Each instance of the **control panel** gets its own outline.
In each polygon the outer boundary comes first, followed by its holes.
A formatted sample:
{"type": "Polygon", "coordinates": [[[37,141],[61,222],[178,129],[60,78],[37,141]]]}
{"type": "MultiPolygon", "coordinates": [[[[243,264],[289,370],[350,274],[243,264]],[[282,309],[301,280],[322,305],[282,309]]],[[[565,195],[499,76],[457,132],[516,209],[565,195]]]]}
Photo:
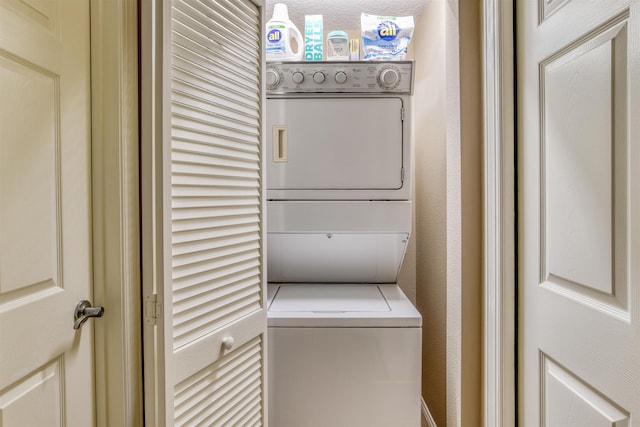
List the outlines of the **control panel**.
{"type": "Polygon", "coordinates": [[[266,73],[267,95],[273,95],[295,93],[387,93],[411,94],[413,90],[413,61],[380,62],[366,61],[355,61],[353,62],[286,62],[268,63],[266,73]]]}

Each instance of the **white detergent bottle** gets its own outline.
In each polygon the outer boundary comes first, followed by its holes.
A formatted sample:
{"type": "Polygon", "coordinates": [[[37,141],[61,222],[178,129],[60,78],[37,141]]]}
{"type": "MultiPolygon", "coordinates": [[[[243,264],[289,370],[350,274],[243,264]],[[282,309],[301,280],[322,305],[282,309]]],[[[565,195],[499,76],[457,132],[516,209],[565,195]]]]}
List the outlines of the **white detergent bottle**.
{"type": "Polygon", "coordinates": [[[266,61],[301,61],[303,54],[304,44],[302,36],[300,32],[297,28],[289,19],[287,6],[282,3],[277,3],[274,7],[273,18],[266,23],[266,61]],[[296,40],[297,50],[295,53],[292,48],[292,40],[296,40]]]}

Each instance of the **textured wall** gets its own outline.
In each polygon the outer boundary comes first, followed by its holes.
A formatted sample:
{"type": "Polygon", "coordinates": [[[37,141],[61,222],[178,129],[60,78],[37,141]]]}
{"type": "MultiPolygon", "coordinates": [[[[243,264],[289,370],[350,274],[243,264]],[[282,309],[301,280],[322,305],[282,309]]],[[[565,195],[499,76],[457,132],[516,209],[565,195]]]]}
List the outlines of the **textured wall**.
{"type": "Polygon", "coordinates": [[[417,68],[414,113],[416,152],[416,227],[417,305],[423,316],[423,396],[438,426],[464,426],[478,425],[481,411],[481,324],[482,300],[481,296],[482,226],[482,151],[480,35],[480,2],[473,0],[430,0],[416,25],[413,50],[417,68]]]}
{"type": "Polygon", "coordinates": [[[483,149],[481,45],[481,2],[474,0],[459,0],[460,49],[461,147],[462,233],[462,294],[461,411],[461,426],[477,425],[481,419],[482,323],[482,259],[483,243],[482,239],[483,215],[482,199],[483,195],[483,149]]]}
{"type": "Polygon", "coordinates": [[[416,23],[413,45],[416,68],[414,103],[414,118],[416,158],[416,224],[417,306],[423,316],[423,354],[422,395],[438,426],[446,426],[446,316],[447,312],[446,272],[447,268],[446,169],[446,75],[444,2],[440,0],[429,1],[422,15],[416,23]]]}
{"type": "Polygon", "coordinates": [[[267,20],[271,18],[274,4],[283,3],[287,5],[290,18],[301,32],[304,27],[304,15],[323,15],[323,21],[325,33],[335,30],[346,30],[360,29],[360,13],[366,13],[380,15],[409,16],[419,16],[427,0],[384,0],[380,1],[362,0],[280,0],[267,0],[266,16],[267,20]]]}

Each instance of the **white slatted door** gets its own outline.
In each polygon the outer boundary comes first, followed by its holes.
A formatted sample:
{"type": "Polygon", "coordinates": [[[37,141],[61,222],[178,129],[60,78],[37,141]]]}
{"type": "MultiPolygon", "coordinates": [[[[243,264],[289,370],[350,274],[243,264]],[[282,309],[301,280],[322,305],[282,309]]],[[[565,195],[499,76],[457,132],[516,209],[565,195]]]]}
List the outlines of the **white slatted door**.
{"type": "Polygon", "coordinates": [[[640,0],[519,0],[517,4],[520,201],[520,340],[521,391],[520,424],[526,426],[636,426],[640,415],[640,45],[640,0]]]}
{"type": "Polygon", "coordinates": [[[263,245],[262,211],[263,207],[261,138],[262,110],[261,8],[249,0],[175,0],[163,6],[164,59],[163,76],[162,138],[158,138],[155,167],[157,171],[154,195],[157,209],[155,235],[155,293],[147,292],[146,317],[146,337],[155,339],[154,372],[157,394],[150,400],[150,370],[146,371],[147,412],[156,411],[146,421],[156,425],[259,426],[264,424],[264,367],[266,315],[263,305],[262,249],[263,245]]]}

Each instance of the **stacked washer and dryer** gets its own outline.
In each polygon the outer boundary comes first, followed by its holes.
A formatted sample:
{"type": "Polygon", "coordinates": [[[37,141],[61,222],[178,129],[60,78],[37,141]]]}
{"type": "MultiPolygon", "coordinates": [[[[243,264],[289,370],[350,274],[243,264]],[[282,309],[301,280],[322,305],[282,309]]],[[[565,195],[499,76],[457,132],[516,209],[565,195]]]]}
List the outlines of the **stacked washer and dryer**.
{"type": "Polygon", "coordinates": [[[361,62],[269,63],[267,71],[267,233],[269,422],[273,427],[416,427],[420,426],[421,316],[396,284],[411,232],[412,158],[410,99],[413,87],[413,62],[361,62]]]}

